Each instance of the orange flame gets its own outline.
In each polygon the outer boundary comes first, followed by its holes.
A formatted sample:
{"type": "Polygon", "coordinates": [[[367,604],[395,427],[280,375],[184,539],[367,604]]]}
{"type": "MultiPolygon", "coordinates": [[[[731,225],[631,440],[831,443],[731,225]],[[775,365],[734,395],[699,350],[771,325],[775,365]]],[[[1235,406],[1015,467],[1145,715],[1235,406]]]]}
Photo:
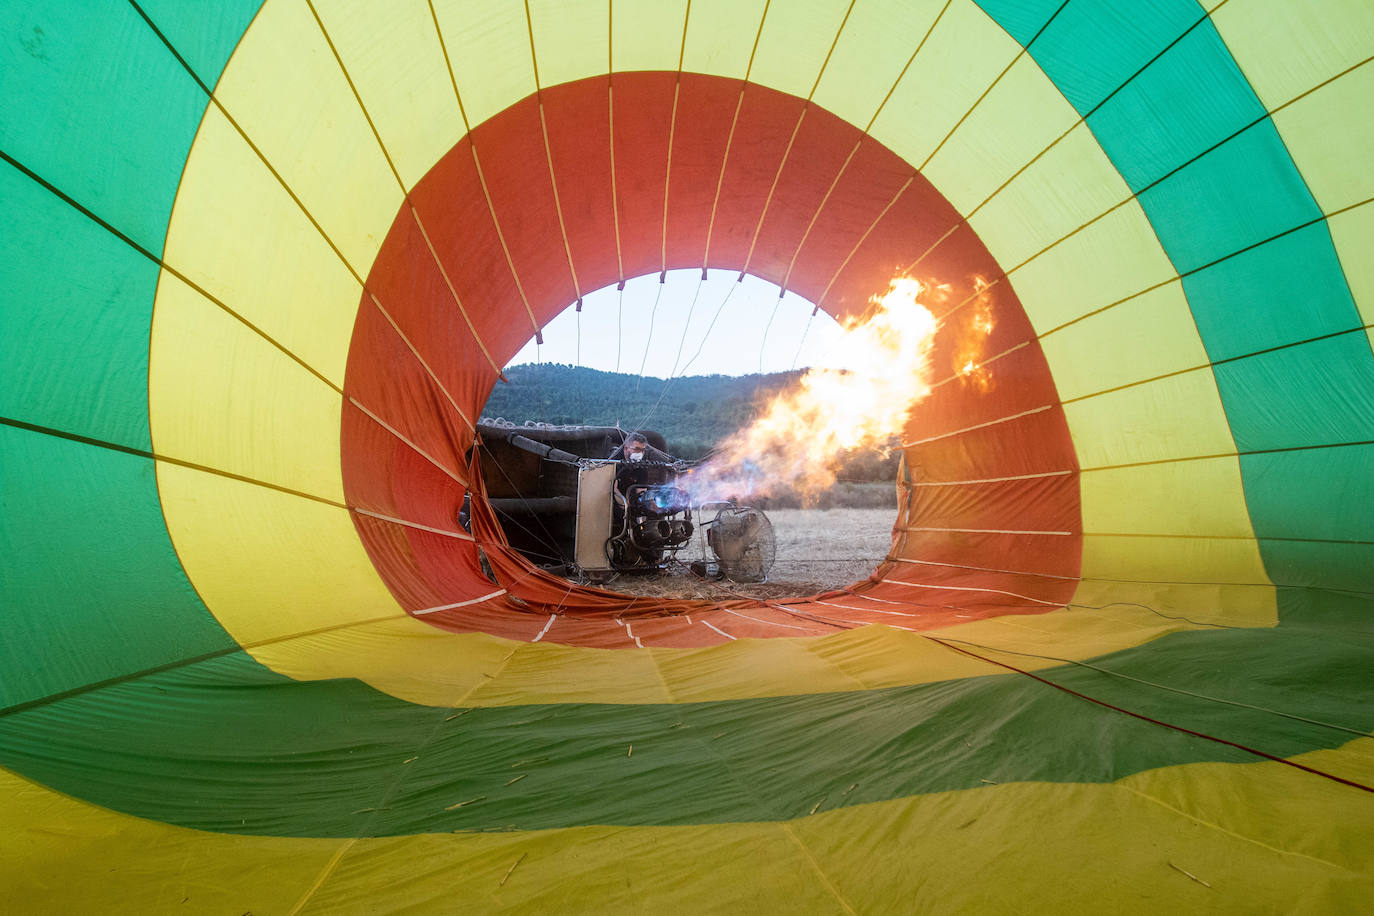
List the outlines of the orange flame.
{"type": "Polygon", "coordinates": [[[974,277],[975,296],[965,314],[960,319],[957,340],[952,357],[952,365],[956,374],[966,384],[971,385],[981,392],[987,392],[993,385],[992,371],[983,361],[986,343],[995,327],[992,311],[990,286],[983,277],[974,277]]]}
{"type": "Polygon", "coordinates": [[[712,459],[695,470],[687,482],[697,501],[765,493],[770,486],[793,487],[807,500],[836,482],[830,465],[844,450],[873,447],[886,451],[890,437],[901,433],[912,407],[930,393],[930,353],[938,324],[930,310],[917,301],[927,288],[912,278],[893,279],[888,293],[869,301],[876,307],[867,318],[843,322],[844,334],[828,365],[807,371],[794,387],[780,394],[757,420],[728,439],[712,459]]]}

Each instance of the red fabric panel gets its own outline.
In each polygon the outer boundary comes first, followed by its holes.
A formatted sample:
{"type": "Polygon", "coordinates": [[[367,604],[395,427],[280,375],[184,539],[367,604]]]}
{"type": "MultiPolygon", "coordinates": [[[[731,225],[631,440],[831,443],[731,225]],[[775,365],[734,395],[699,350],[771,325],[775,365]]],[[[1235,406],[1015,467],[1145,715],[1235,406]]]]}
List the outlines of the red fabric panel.
{"type": "Polygon", "coordinates": [[[629,622],[630,631],[637,637],[643,646],[674,647],[686,648],[702,645],[703,640],[712,637],[718,642],[727,642],[727,638],[714,633],[701,622],[700,615],[675,615],[664,617],[635,619],[629,622]]]}
{"type": "MultiPolygon", "coordinates": [[[[989,283],[1001,276],[1001,269],[991,257],[973,230],[961,220],[948,235],[943,235],[933,249],[924,249],[918,253],[919,260],[913,265],[907,265],[911,274],[919,278],[933,278],[936,282],[951,285],[950,306],[958,305],[974,292],[973,277],[981,277],[989,283]]],[[[1014,308],[1007,311],[1008,318],[1019,314],[1027,331],[1029,326],[1017,302],[1014,308]]],[[[1009,286],[998,285],[997,290],[1015,302],[1015,295],[1009,286]]],[[[954,224],[943,226],[947,231],[954,224]]]]}
{"type": "MultiPolygon", "coordinates": [[[[452,529],[456,524],[453,514],[462,501],[465,490],[462,485],[350,403],[345,403],[342,420],[342,436],[358,450],[349,479],[348,495],[351,506],[440,528],[452,529]]],[[[460,463],[449,468],[460,475],[466,473],[460,463]]]]}
{"type": "MultiPolygon", "coordinates": [[[[789,288],[822,303],[837,316],[864,310],[900,270],[949,285],[936,309],[945,317],[931,360],[938,388],[912,412],[905,441],[938,437],[905,450],[916,481],[977,480],[1068,470],[1066,476],[915,489],[909,527],[1070,531],[1070,536],[908,530],[899,541],[900,557],[952,565],[888,563],[875,574],[914,584],[864,582],[833,600],[703,602],[638,599],[572,585],[511,552],[481,495],[474,496],[473,542],[358,515],[358,530],[379,571],[406,608],[418,610],[471,601],[498,589],[480,569],[478,543],[507,594],[421,617],[439,627],[535,639],[587,646],[710,645],[734,638],[818,635],[874,621],[921,629],[1001,613],[1041,613],[1072,594],[1081,551],[1077,467],[1064,416],[1042,354],[1010,283],[1000,283],[990,295],[993,329],[976,361],[1026,343],[992,364],[986,389],[954,376],[978,311],[974,278],[996,279],[1001,270],[947,201],[909,165],[855,128],[799,99],[749,84],[731,137],[740,82],[692,74],[681,76],[677,116],[673,118],[674,73],[628,73],[615,75],[615,141],[620,253],[627,277],[661,269],[666,192],[669,266],[700,265],[710,231],[710,267],[739,269],[753,244],[750,272],[779,283],[799,248],[789,288]],[[783,155],[803,110],[807,111],[785,165],[783,155]],[[1051,409],[1006,419],[1049,404],[1051,409]]],[[[583,293],[620,279],[611,182],[611,114],[608,78],[600,77],[548,89],[479,126],[472,137],[511,258],[507,261],[466,140],[443,157],[410,195],[442,262],[493,359],[502,364],[534,330],[514,281],[517,274],[540,324],[583,293]],[[561,229],[548,169],[551,155],[564,221],[561,229]]],[[[469,416],[477,417],[494,378],[408,211],[400,212],[367,281],[442,382],[443,391],[366,299],[358,313],[345,390],[430,455],[467,475],[476,494],[484,492],[464,454],[471,435],[445,396],[449,391],[469,416]]],[[[452,531],[464,488],[351,405],[343,416],[343,475],[350,505],[452,531]]]]}
{"type": "MultiPolygon", "coordinates": [[[[796,291],[809,297],[838,317],[862,311],[871,297],[886,292],[892,277],[903,271],[924,252],[936,243],[950,227],[960,222],[958,214],[924,177],[918,175],[856,249],[823,300],[824,286],[812,293],[799,286],[796,291]]],[[[918,279],[929,275],[916,271],[918,279]]]]}
{"type": "Polygon", "coordinates": [[[453,632],[480,632],[522,641],[532,641],[543,628],[548,618],[533,615],[511,604],[508,599],[498,598],[474,604],[424,615],[420,619],[441,629],[453,632]]]}
{"type": "MultiPolygon", "coordinates": [[[[811,222],[820,209],[828,191],[859,139],[859,135],[833,115],[815,106],[808,106],[803,111],[792,147],[778,175],[748,268],[749,272],[781,284],[811,222]]],[[[862,232],[861,228],[852,233],[854,240],[862,232]]]]}
{"type": "MultiPolygon", "coordinates": [[[[414,218],[403,206],[387,238],[395,242],[382,247],[366,283],[411,344],[458,402],[462,405],[482,385],[490,383],[495,373],[454,300],[453,295],[414,218]]],[[[440,237],[445,221],[426,214],[442,208],[422,205],[418,209],[432,240],[440,237]]],[[[465,297],[463,304],[475,324],[478,317],[465,297]]],[[[375,309],[365,297],[360,309],[375,309]]]]}
{"type": "MultiPolygon", "coordinates": [[[[355,323],[344,389],[346,397],[353,398],[435,459],[456,470],[463,466],[463,454],[472,438],[471,429],[390,324],[369,301],[360,305],[355,323]]],[[[475,381],[462,386],[451,374],[449,391],[455,399],[468,398],[475,400],[478,387],[475,381]]],[[[345,430],[345,484],[347,489],[350,466],[348,455],[350,440],[345,430]]],[[[472,364],[474,375],[480,374],[472,364]]]]}
{"type": "MultiPolygon", "coordinates": [[[[985,392],[976,384],[961,378],[955,379],[935,389],[929,397],[915,406],[903,435],[904,442],[911,443],[951,434],[984,424],[996,423],[1019,414],[1056,404],[1058,400],[1052,382],[1036,370],[1043,369],[1044,361],[1039,348],[1028,346],[1007,355],[986,367],[991,375],[990,388],[985,392]]],[[[948,335],[937,335],[933,360],[936,367],[947,362],[940,357],[950,355],[943,342],[948,335]]]]}
{"type": "Polygon", "coordinates": [[[386,522],[355,512],[353,516],[355,528],[374,565],[398,603],[408,612],[439,605],[442,601],[444,593],[423,574],[413,554],[405,527],[386,522]]]}
{"type": "Polygon", "coordinates": [[[911,527],[1032,530],[1037,531],[1074,531],[1080,522],[1073,495],[1077,491],[1078,481],[1072,474],[1062,476],[1000,481],[971,485],[914,488],[909,523],[911,527]]]}
{"type": "MultiPolygon", "coordinates": [[[[507,261],[466,140],[445,155],[409,195],[443,266],[477,332],[499,366],[534,334],[534,327],[526,312],[507,261]]],[[[499,152],[492,150],[491,158],[499,157],[499,152]]]]}
{"type": "Polygon", "coordinates": [[[553,185],[549,175],[537,98],[531,96],[475,129],[472,144],[479,157],[483,176],[516,272],[541,327],[576,297],[569,263],[561,238],[553,185]]]}
{"type": "MultiPolygon", "coordinates": [[[[1024,573],[1076,577],[1081,559],[1081,536],[1027,535],[990,532],[931,532],[909,531],[900,548],[900,556],[932,563],[949,564],[973,585],[986,575],[981,569],[998,569],[1024,573]]],[[[1047,578],[1042,588],[1048,591],[1031,593],[1038,597],[1050,598],[1058,580],[1047,578]]]]}
{"type": "Polygon", "coordinates": [[[581,619],[564,616],[558,618],[543,638],[544,641],[568,645],[592,646],[602,648],[636,649],[637,647],[632,637],[628,635],[623,627],[605,619],[581,619]]]}
{"type": "Polygon", "coordinates": [[[669,135],[672,127],[675,75],[670,73],[617,74],[612,83],[614,110],[615,182],[624,274],[626,278],[659,272],[663,267],[664,185],[669,153],[669,135]]]}
{"type": "MultiPolygon", "coordinates": [[[[857,151],[842,174],[797,257],[789,283],[789,288],[799,291],[814,302],[818,300],[847,257],[858,247],[862,238],[913,175],[912,167],[871,138],[864,135],[857,151]]],[[[886,270],[888,278],[895,275],[901,266],[894,262],[886,270]]],[[[846,124],[834,129],[844,131],[846,124]]]]}
{"type": "MultiPolygon", "coordinates": [[[[609,79],[603,76],[553,87],[542,92],[543,109],[549,136],[549,148],[566,230],[567,243],[571,250],[581,292],[585,294],[620,279],[615,242],[616,227],[612,202],[610,166],[609,79]]],[[[559,239],[550,236],[545,244],[558,245],[559,239]]]]}
{"type": "Polygon", "coordinates": [[[975,429],[906,450],[906,459],[910,468],[919,469],[920,480],[971,480],[1068,470],[1077,471],[1072,453],[1062,449],[1052,451],[1044,447],[1046,434],[1063,428],[1062,408],[1055,407],[1042,413],[1022,417],[993,426],[975,429]],[[1059,415],[1052,423],[1046,416],[1055,414],[1059,415]]]}
{"type": "Polygon", "coordinates": [[[668,193],[669,267],[702,267],[705,262],[707,235],[718,182],[725,157],[730,128],[742,82],[684,73],[679,100],[668,193]]]}
{"type": "MultiPolygon", "coordinates": [[[[736,270],[742,267],[748,254],[770,188],[781,164],[789,139],[805,105],[802,100],[749,84],[745,89],[742,106],[726,161],[710,246],[710,266],[736,270]]],[[[782,277],[761,274],[764,278],[778,282],[782,277]]]]}

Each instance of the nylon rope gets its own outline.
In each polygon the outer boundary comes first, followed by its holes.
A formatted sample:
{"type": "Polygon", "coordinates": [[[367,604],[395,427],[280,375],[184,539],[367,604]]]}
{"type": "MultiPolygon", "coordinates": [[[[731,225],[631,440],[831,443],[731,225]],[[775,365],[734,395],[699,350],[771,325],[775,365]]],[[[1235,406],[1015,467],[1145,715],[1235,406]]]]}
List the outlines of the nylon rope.
{"type": "MultiPolygon", "coordinates": [[[[657,399],[635,428],[642,429],[648,425],[657,411],[668,391],[678,376],[677,372],[678,364],[691,322],[691,318],[697,303],[705,278],[699,278],[693,297],[689,306],[687,320],[680,340],[677,354],[672,368],[657,399]]],[[[721,305],[717,310],[717,317],[735,287],[733,283],[721,305]]],[[[682,375],[686,375],[685,366],[682,375]]]]}
{"type": "Polygon", "coordinates": [[[653,305],[641,365],[635,387],[636,394],[639,390],[651,346],[657,312],[666,283],[660,279],[653,305]]]}
{"type": "Polygon", "coordinates": [[[1259,757],[1328,779],[1335,782],[1374,794],[1374,787],[1338,776],[1329,772],[1260,750],[1253,747],[1165,721],[1106,702],[1009,664],[985,657],[939,638],[923,633],[917,633],[923,638],[955,651],[1022,675],[1094,704],[1147,722],[1223,745],[1232,747],[1259,757]]]}
{"type": "Polygon", "coordinates": [[[760,341],[758,365],[760,374],[764,374],[765,355],[768,335],[775,320],[778,311],[782,304],[786,289],[780,288],[779,295],[770,314],[768,321],[765,326],[763,334],[760,341]]]}
{"type": "Polygon", "coordinates": [[[819,307],[817,306],[811,312],[804,327],[803,332],[799,340],[798,345],[790,366],[788,371],[795,371],[807,338],[808,333],[819,307]]]}

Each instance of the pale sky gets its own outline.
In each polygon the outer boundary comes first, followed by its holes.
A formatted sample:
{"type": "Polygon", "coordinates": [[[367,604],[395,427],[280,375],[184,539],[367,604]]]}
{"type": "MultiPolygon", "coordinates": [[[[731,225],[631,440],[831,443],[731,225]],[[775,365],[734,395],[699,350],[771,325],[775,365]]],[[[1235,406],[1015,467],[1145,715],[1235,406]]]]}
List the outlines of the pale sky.
{"type": "Polygon", "coordinates": [[[839,333],[839,325],[823,311],[811,318],[813,303],[790,292],[779,300],[779,287],[750,275],[737,283],[738,272],[713,269],[702,283],[700,269],[671,270],[661,285],[656,274],[629,280],[622,294],[614,284],[585,296],[580,316],[571,305],[544,328],[544,345],[537,347],[532,338],[509,365],[538,362],[563,363],[634,374],[665,378],[675,375],[745,374],[802,368],[821,361],[839,333]]]}

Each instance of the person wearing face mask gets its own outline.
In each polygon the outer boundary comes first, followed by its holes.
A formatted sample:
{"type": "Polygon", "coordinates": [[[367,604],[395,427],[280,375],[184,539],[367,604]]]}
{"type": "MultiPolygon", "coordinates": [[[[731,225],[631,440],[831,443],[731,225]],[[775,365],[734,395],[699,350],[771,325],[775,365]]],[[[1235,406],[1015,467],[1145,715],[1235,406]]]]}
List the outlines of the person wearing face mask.
{"type": "Polygon", "coordinates": [[[645,434],[638,432],[628,434],[623,443],[614,450],[609,457],[613,460],[619,460],[631,462],[651,461],[656,462],[673,462],[672,457],[650,445],[645,434]]]}

